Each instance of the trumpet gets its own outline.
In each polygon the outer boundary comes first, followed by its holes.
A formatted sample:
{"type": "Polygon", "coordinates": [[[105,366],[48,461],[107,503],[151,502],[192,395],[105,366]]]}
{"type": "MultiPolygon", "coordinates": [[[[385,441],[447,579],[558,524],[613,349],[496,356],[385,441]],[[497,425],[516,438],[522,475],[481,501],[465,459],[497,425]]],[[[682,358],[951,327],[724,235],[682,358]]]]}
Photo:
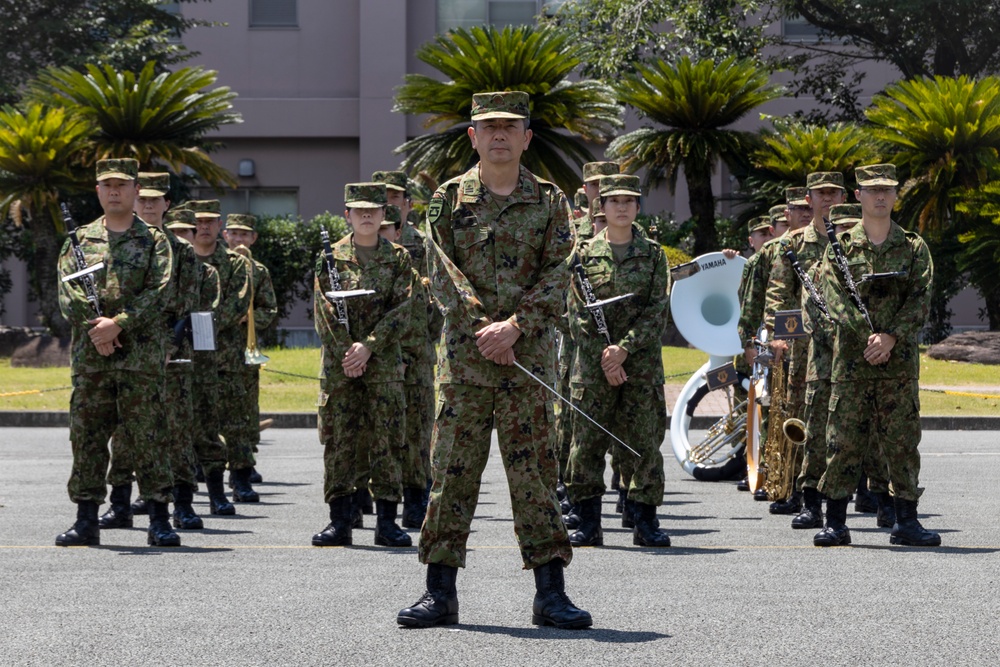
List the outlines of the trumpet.
{"type": "Polygon", "coordinates": [[[260,352],[257,346],[257,340],[255,328],[254,313],[254,302],[255,298],[254,279],[254,263],[250,249],[244,245],[239,245],[234,251],[247,258],[250,266],[250,286],[251,296],[247,314],[247,345],[244,353],[246,365],[264,365],[270,361],[269,357],[260,352]]]}

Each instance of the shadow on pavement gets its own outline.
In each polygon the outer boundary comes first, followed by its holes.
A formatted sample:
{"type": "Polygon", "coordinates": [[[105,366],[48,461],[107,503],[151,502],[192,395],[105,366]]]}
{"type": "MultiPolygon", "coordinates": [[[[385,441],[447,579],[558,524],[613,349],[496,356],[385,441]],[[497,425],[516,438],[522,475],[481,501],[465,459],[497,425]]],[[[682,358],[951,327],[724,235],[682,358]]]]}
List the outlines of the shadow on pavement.
{"type": "Polygon", "coordinates": [[[564,630],[550,627],[534,626],[530,628],[507,627],[488,625],[473,625],[461,624],[457,626],[449,626],[449,629],[487,634],[504,635],[520,639],[528,639],[551,638],[593,641],[605,643],[639,644],[669,638],[670,635],[655,632],[633,631],[624,631],[608,629],[594,628],[578,630],[564,630]]]}
{"type": "Polygon", "coordinates": [[[157,547],[153,546],[137,547],[114,546],[108,545],[100,545],[102,546],[92,548],[109,551],[116,552],[120,555],[127,556],[158,556],[173,553],[224,553],[234,551],[230,548],[218,547],[157,547]]]}

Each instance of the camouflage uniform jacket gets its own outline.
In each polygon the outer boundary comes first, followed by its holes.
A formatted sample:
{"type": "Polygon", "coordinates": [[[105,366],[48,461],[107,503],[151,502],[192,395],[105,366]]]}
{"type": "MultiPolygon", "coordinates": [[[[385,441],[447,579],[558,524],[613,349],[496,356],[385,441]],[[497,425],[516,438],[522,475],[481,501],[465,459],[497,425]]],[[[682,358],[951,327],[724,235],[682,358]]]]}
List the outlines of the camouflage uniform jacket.
{"type": "Polygon", "coordinates": [[[174,344],[174,333],[173,328],[177,321],[185,318],[192,312],[198,310],[199,302],[199,284],[201,280],[204,266],[198,257],[190,243],[178,237],[169,229],[163,229],[162,233],[166,236],[170,244],[173,258],[172,279],[168,289],[169,294],[164,310],[165,320],[164,324],[168,352],[172,358],[190,358],[190,343],[182,343],[182,349],[177,349],[174,344]]]}
{"type": "Polygon", "coordinates": [[[514,366],[502,366],[483,357],[476,346],[475,331],[493,322],[507,320],[522,332],[513,349],[517,361],[550,384],[555,378],[554,324],[565,313],[565,293],[570,277],[568,259],[573,247],[570,206],[560,188],[538,178],[521,165],[519,184],[507,198],[497,202],[480,182],[478,165],[462,175],[445,183],[435,192],[428,208],[428,251],[432,295],[444,312],[445,321],[438,347],[437,382],[492,387],[530,386],[534,382],[514,366]]]}
{"type": "Polygon", "coordinates": [[[249,265],[247,259],[241,255],[229,250],[221,243],[217,243],[214,252],[208,256],[199,258],[205,263],[210,265],[217,271],[219,282],[219,304],[215,311],[215,333],[217,350],[214,354],[217,366],[220,370],[233,371],[241,368],[244,364],[244,354],[246,342],[246,324],[240,322],[249,310],[250,298],[249,265]]]}
{"type": "Polygon", "coordinates": [[[339,276],[341,290],[372,289],[375,294],[347,299],[346,306],[351,335],[338,319],[336,308],[324,294],[332,289],[323,253],[317,260],[314,287],[314,318],[316,330],[324,347],[323,374],[332,384],[346,384],[351,380],[344,375],[341,363],[344,354],[354,342],[362,342],[372,353],[362,379],[367,382],[403,382],[403,359],[400,342],[411,328],[413,273],[409,255],[403,247],[379,238],[377,251],[364,267],[359,264],[351,233],[332,245],[332,252],[339,276]]]}
{"type": "MultiPolygon", "coordinates": [[[[659,385],[664,383],[660,339],[669,319],[669,300],[670,276],[666,256],[658,244],[635,234],[621,263],[616,262],[604,230],[592,238],[579,244],[577,253],[597,300],[601,300],[634,292],[634,297],[603,307],[605,319],[612,342],[630,352],[624,366],[629,383],[659,385]]],[[[576,346],[570,380],[574,384],[594,384],[607,383],[601,366],[601,355],[608,343],[598,331],[593,316],[584,306],[586,300],[575,276],[572,283],[572,296],[569,300],[570,326],[576,346]]]]}
{"type": "Polygon", "coordinates": [[[425,236],[417,227],[405,221],[401,226],[401,234],[399,242],[406,249],[410,255],[413,267],[417,270],[421,277],[427,277],[426,247],[425,236]]]}
{"type": "Polygon", "coordinates": [[[760,327],[764,322],[764,315],[767,288],[770,278],[771,267],[777,253],[779,238],[766,242],[746,263],[741,281],[740,292],[741,313],[738,323],[738,334],[743,345],[756,336],[760,327]]]}
{"type": "Polygon", "coordinates": [[[428,387],[433,387],[435,355],[434,343],[441,331],[441,316],[436,307],[431,303],[428,282],[422,278],[414,266],[412,301],[412,315],[409,329],[402,342],[402,353],[406,366],[404,378],[404,384],[428,387]]]}
{"type": "Polygon", "coordinates": [[[876,332],[889,333],[897,338],[887,363],[874,367],[864,360],[863,353],[871,333],[860,312],[849,298],[833,256],[833,246],[828,246],[823,265],[823,291],[836,326],[832,374],[833,383],[881,379],[917,379],[919,375],[918,336],[929,314],[933,268],[932,260],[928,247],[918,234],[904,230],[893,221],[887,239],[879,246],[874,246],[869,240],[862,224],[858,224],[838,236],[849,268],[868,311],[876,332]],[[860,282],[863,274],[908,271],[906,277],[860,282]]]}
{"type": "MultiPolygon", "coordinates": [[[[72,326],[72,374],[76,375],[114,370],[157,373],[163,372],[166,357],[165,340],[163,333],[163,310],[168,297],[171,277],[172,255],[169,242],[162,232],[147,225],[135,215],[132,226],[116,239],[110,240],[102,217],[74,231],[80,244],[88,266],[103,261],[106,267],[93,273],[102,313],[113,320],[123,329],[117,338],[123,347],[107,357],[100,356],[87,334],[92,327],[87,321],[97,317],[80,281],[59,282],[59,303],[61,312],[72,326]]],[[[71,242],[68,238],[61,251],[58,267],[60,275],[68,275],[78,270],[71,242]]]]}
{"type": "Polygon", "coordinates": [[[275,294],[269,270],[263,263],[253,259],[254,316],[256,329],[259,331],[266,328],[272,324],[278,313],[278,308],[275,294]]]}
{"type": "Polygon", "coordinates": [[[822,314],[811,299],[784,253],[789,249],[794,251],[802,268],[814,283],[818,292],[822,294],[820,269],[829,241],[825,233],[818,231],[812,223],[801,229],[788,232],[780,240],[779,247],[772,265],[766,299],[765,320],[768,326],[773,328],[775,312],[782,310],[803,309],[803,327],[810,335],[806,381],[830,380],[832,368],[833,323],[822,314]]]}

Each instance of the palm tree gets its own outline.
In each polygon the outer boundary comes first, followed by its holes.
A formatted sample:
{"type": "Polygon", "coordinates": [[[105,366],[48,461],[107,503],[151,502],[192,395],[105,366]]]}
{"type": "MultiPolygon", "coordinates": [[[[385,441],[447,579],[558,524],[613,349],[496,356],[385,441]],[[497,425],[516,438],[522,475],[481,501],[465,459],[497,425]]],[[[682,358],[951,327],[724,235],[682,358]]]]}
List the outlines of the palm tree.
{"type": "Polygon", "coordinates": [[[240,115],[232,111],[232,101],[237,95],[226,87],[206,89],[216,82],[216,72],[198,67],[187,67],[171,72],[156,73],[155,63],[149,62],[139,74],[88,65],[85,73],[68,68],[52,68],[45,71],[29,86],[28,99],[54,106],[63,106],[93,125],[92,160],[114,157],[135,157],[144,169],[152,168],[155,162],[165,163],[177,173],[186,166],[212,185],[237,185],[234,177],[211,160],[206,151],[212,145],[204,140],[207,133],[223,125],[242,122],[240,115]]]}
{"type": "Polygon", "coordinates": [[[596,80],[569,81],[568,76],[579,66],[586,47],[568,34],[552,27],[506,27],[501,31],[492,26],[453,30],[418,48],[417,57],[443,74],[448,81],[411,73],[397,90],[394,111],[408,114],[427,114],[426,128],[441,126],[443,130],[421,135],[395,149],[406,155],[401,168],[411,173],[424,172],[436,181],[443,181],[470,167],[476,157],[467,136],[472,94],[489,91],[522,90],[530,94],[532,143],[522,160],[527,168],[560,186],[565,192],[573,192],[579,186],[581,164],[595,159],[583,142],[605,143],[612,137],[615,129],[622,127],[622,111],[611,88],[596,80]]]}
{"type": "Polygon", "coordinates": [[[769,84],[768,74],[752,61],[729,58],[717,63],[710,60],[695,62],[684,56],[673,65],[661,60],[646,66],[638,66],[634,74],[626,74],[616,85],[620,100],[666,128],[645,127],[616,138],[609,147],[608,155],[621,161],[624,170],[633,171],[646,168],[645,183],[650,188],[666,180],[671,191],[675,191],[678,175],[682,167],[688,184],[690,209],[696,221],[694,255],[718,249],[715,222],[715,196],[712,190],[711,176],[720,160],[739,170],[756,141],[751,134],[727,128],[761,105],[782,95],[780,88],[769,84]]]}
{"type": "Polygon", "coordinates": [[[57,282],[56,270],[58,253],[65,231],[58,206],[60,193],[78,192],[85,188],[87,170],[83,161],[91,129],[86,121],[72,116],[63,109],[51,109],[36,104],[28,106],[23,112],[8,106],[0,110],[0,221],[10,215],[18,226],[23,227],[32,258],[30,276],[32,291],[38,301],[43,323],[59,335],[67,333],[67,326],[59,311],[56,288],[57,282]]]}
{"type": "Polygon", "coordinates": [[[843,173],[848,182],[852,182],[854,167],[881,161],[877,146],[872,142],[869,134],[857,125],[849,123],[834,123],[826,125],[814,125],[795,120],[772,118],[773,130],[762,130],[760,144],[751,154],[751,170],[740,186],[750,205],[741,213],[741,220],[765,214],[770,206],[784,202],[784,188],[804,186],[809,173],[821,171],[837,171],[843,173]]]}
{"type": "MultiPolygon", "coordinates": [[[[874,137],[895,152],[893,160],[905,177],[897,208],[901,224],[925,234],[932,246],[959,247],[958,253],[935,252],[936,276],[954,276],[950,281],[935,279],[935,310],[946,314],[946,299],[963,287],[960,266],[983,266],[978,254],[983,253],[988,262],[991,244],[977,243],[955,244],[956,237],[972,231],[980,222],[977,216],[957,206],[965,193],[975,190],[1000,177],[1000,78],[990,77],[974,80],[964,76],[954,78],[938,76],[901,81],[891,85],[873,100],[873,104],[866,112],[874,137]]],[[[1000,270],[970,272],[971,282],[985,298],[990,322],[1000,324],[1000,295],[995,287],[1000,283],[1000,270]]]]}
{"type": "Polygon", "coordinates": [[[985,301],[990,330],[1000,330],[1000,273],[997,268],[1000,264],[1000,181],[994,180],[975,190],[962,192],[957,195],[956,210],[961,214],[969,216],[975,220],[970,231],[959,235],[958,240],[962,245],[958,261],[958,268],[968,273],[973,284],[977,285],[985,301]]]}

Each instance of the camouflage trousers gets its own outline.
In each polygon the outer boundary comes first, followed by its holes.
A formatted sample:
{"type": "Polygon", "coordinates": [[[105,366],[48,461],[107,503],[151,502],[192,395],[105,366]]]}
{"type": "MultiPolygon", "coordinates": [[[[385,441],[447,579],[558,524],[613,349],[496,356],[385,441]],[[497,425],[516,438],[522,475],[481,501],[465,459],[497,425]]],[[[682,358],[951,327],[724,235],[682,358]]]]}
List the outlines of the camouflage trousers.
{"type": "Polygon", "coordinates": [[[402,382],[366,383],[361,379],[352,379],[345,383],[334,384],[324,381],[318,407],[319,439],[324,448],[324,498],[327,503],[354,492],[361,479],[367,481],[372,497],[377,500],[399,501],[401,485],[400,458],[404,438],[405,398],[402,382]]]}
{"type": "MultiPolygon", "coordinates": [[[[194,415],[192,399],[191,369],[168,364],[166,374],[164,407],[166,415],[166,455],[169,459],[175,485],[184,485],[196,488],[195,470],[196,458],[193,445],[193,433],[194,415]]],[[[127,442],[130,433],[120,425],[111,440],[111,462],[106,481],[112,486],[128,485],[133,481],[132,473],[135,468],[129,456],[135,447],[127,442]]]]}
{"type": "Polygon", "coordinates": [[[419,559],[424,564],[436,563],[464,568],[471,523],[477,506],[482,474],[489,458],[492,430],[496,428],[501,456],[507,477],[516,534],[524,567],[529,570],[558,558],[570,563],[572,552],[555,491],[558,469],[553,430],[554,410],[543,387],[503,388],[440,384],[431,447],[433,480],[429,504],[419,543],[419,559]]]}
{"type": "MultiPolygon", "coordinates": [[[[627,489],[627,496],[630,500],[654,506],[662,505],[665,484],[663,459],[660,449],[666,430],[666,409],[663,385],[635,385],[628,382],[616,388],[606,383],[573,386],[572,396],[574,404],[641,454],[641,459],[618,446],[613,448],[622,470],[620,488],[627,489]]],[[[576,502],[600,496],[605,492],[604,476],[608,437],[579,414],[574,412],[572,445],[569,463],[569,476],[566,482],[570,498],[576,502]]]]}
{"type": "Polygon", "coordinates": [[[819,490],[829,498],[838,499],[846,497],[853,491],[864,468],[864,458],[870,453],[877,456],[876,465],[885,466],[894,496],[906,500],[917,501],[923,492],[919,485],[920,459],[918,448],[921,436],[917,379],[887,379],[832,384],[827,429],[827,468],[819,483],[819,490]]]}
{"type": "Polygon", "coordinates": [[[225,445],[219,437],[220,432],[218,392],[219,376],[212,352],[194,352],[193,357],[192,380],[193,424],[192,443],[197,462],[207,475],[219,470],[224,470],[226,465],[226,452],[225,445]]]}
{"type": "Polygon", "coordinates": [[[107,493],[106,480],[110,458],[108,442],[119,427],[126,433],[120,443],[123,454],[135,470],[140,496],[148,501],[171,502],[173,481],[167,447],[166,416],[163,407],[164,378],[162,374],[127,371],[106,371],[72,376],[73,390],[70,401],[70,437],[73,455],[72,471],[68,484],[69,498],[76,503],[87,501],[102,503],[107,493]]]}
{"type": "MultiPolygon", "coordinates": [[[[554,421],[556,448],[558,458],[560,478],[564,480],[568,478],[568,464],[572,439],[572,409],[561,403],[556,406],[555,423],[554,421]]],[[[567,335],[563,334],[563,345],[559,362],[559,380],[557,388],[560,394],[565,397],[569,397],[570,391],[570,362],[573,352],[573,344],[567,335]]]]}
{"type": "Polygon", "coordinates": [[[245,438],[251,443],[253,453],[257,454],[260,441],[260,429],[259,425],[260,419],[259,399],[260,389],[260,365],[245,365],[246,385],[246,411],[248,415],[245,438]]]}
{"type": "MultiPolygon", "coordinates": [[[[816,489],[827,467],[827,434],[831,388],[830,380],[815,380],[807,383],[805,398],[806,441],[804,447],[804,456],[800,474],[797,480],[797,489],[810,488],[816,489]]],[[[875,447],[864,447],[863,469],[868,478],[868,487],[872,492],[879,493],[888,491],[887,471],[875,447]]]]}
{"type": "Polygon", "coordinates": [[[402,487],[425,489],[430,476],[430,443],[434,417],[434,388],[420,385],[404,385],[406,405],[405,428],[405,437],[400,453],[402,487]]]}
{"type": "Polygon", "coordinates": [[[221,369],[219,373],[219,381],[217,389],[219,417],[219,432],[225,443],[226,458],[230,470],[241,470],[255,465],[254,444],[258,440],[259,426],[258,421],[252,421],[248,406],[248,394],[246,378],[247,372],[242,368],[221,369]]]}

